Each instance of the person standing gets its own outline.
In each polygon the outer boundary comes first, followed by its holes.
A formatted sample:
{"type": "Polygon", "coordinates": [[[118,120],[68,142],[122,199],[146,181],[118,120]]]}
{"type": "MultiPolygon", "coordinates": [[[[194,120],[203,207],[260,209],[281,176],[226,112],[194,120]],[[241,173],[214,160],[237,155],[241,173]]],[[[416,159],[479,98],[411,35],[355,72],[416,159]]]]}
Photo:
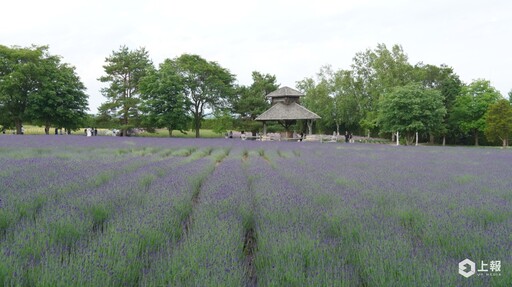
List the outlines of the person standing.
{"type": "Polygon", "coordinates": [[[345,142],[348,143],[349,142],[349,138],[350,136],[347,130],[345,133],[345,142]]]}

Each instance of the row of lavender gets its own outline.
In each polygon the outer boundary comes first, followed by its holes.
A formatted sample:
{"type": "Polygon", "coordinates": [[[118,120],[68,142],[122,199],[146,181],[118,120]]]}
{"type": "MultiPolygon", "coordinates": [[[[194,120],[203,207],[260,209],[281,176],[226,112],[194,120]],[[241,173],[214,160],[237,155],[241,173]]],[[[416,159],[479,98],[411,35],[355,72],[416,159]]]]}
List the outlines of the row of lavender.
{"type": "Polygon", "coordinates": [[[512,182],[508,177],[507,172],[512,155],[510,151],[489,149],[437,148],[418,148],[357,145],[344,145],[335,147],[312,147],[298,159],[278,159],[276,171],[295,183],[307,200],[311,211],[316,208],[319,221],[310,225],[317,226],[323,240],[335,246],[330,256],[338,256],[343,259],[349,285],[382,286],[460,286],[467,284],[474,286],[509,286],[512,282],[512,269],[500,268],[489,269],[490,262],[510,263],[512,244],[512,182]],[[479,263],[480,274],[469,279],[459,275],[458,263],[466,258],[479,263]]]}
{"type": "Polygon", "coordinates": [[[511,155],[507,150],[446,148],[415,148],[366,145],[236,141],[232,140],[138,139],[68,137],[57,142],[49,137],[32,137],[17,144],[10,136],[9,141],[0,142],[0,164],[10,167],[0,170],[0,180],[11,183],[2,187],[0,195],[4,200],[0,214],[15,215],[3,228],[2,253],[6,259],[0,265],[0,278],[5,285],[62,285],[71,282],[75,285],[208,286],[426,286],[471,284],[475,286],[512,285],[512,270],[505,264],[511,262],[512,184],[506,177],[511,155]],[[461,277],[458,273],[458,263],[465,258],[480,262],[501,261],[504,268],[490,276],[461,277]]]}

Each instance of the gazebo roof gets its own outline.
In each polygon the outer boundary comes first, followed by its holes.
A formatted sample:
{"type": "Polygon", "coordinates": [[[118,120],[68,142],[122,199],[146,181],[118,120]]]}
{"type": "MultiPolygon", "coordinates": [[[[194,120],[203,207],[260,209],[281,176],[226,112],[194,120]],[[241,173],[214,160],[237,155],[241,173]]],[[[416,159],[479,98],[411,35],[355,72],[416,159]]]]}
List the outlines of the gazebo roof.
{"type": "Polygon", "coordinates": [[[284,86],[266,95],[267,98],[280,97],[300,97],[305,95],[296,90],[286,86],[284,86]]]}
{"type": "MultiPolygon", "coordinates": [[[[267,121],[290,120],[315,119],[320,119],[321,117],[302,106],[296,103],[285,104],[279,102],[276,103],[269,109],[257,117],[255,120],[260,121],[267,121]]],[[[268,95],[269,97],[272,93],[268,95]]],[[[274,91],[276,92],[280,90],[274,91]]]]}

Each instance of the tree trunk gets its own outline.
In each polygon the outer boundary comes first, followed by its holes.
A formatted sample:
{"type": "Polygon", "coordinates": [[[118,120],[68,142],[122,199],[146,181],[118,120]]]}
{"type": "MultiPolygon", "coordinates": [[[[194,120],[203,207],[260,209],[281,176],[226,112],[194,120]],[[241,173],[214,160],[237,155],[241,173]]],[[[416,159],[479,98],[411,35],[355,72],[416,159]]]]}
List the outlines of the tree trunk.
{"type": "Polygon", "coordinates": [[[50,125],[51,124],[47,123],[45,125],[45,134],[48,135],[49,135],[50,125]]]}
{"type": "Polygon", "coordinates": [[[405,134],[406,145],[412,145],[414,141],[414,134],[405,134]]]}
{"type": "Polygon", "coordinates": [[[435,142],[435,138],[433,134],[431,133],[429,133],[429,138],[430,136],[429,141],[429,142],[432,146],[435,142]]]}
{"type": "Polygon", "coordinates": [[[447,136],[443,135],[442,145],[445,146],[446,142],[446,137],[447,136]]]}
{"type": "Polygon", "coordinates": [[[339,123],[336,123],[336,135],[338,136],[340,133],[339,129],[340,125],[339,123]]]}
{"type": "Polygon", "coordinates": [[[200,131],[201,123],[199,118],[197,116],[194,121],[195,133],[195,137],[198,138],[200,137],[200,131]]]}
{"type": "Polygon", "coordinates": [[[479,142],[478,131],[475,131],[474,134],[475,146],[479,146],[479,142]]]}
{"type": "Polygon", "coordinates": [[[508,140],[507,139],[503,139],[502,141],[502,145],[504,148],[507,147],[508,143],[508,140]]]}
{"type": "Polygon", "coordinates": [[[172,133],[174,131],[170,128],[168,128],[169,137],[172,137],[172,133]]]}
{"type": "Polygon", "coordinates": [[[22,135],[22,124],[21,120],[17,119],[15,121],[16,134],[20,135],[21,133],[22,135]]]}

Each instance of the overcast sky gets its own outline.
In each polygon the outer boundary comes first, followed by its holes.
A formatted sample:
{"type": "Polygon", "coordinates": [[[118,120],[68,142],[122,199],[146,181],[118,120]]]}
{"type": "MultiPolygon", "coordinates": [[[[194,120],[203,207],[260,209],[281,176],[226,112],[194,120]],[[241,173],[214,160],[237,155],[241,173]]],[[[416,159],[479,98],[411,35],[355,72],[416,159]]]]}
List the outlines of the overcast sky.
{"type": "Polygon", "coordinates": [[[506,97],[512,86],[512,1],[506,0],[415,0],[341,0],[337,1],[325,0],[263,0],[259,1],[203,0],[168,1],[152,0],[139,1],[125,0],[18,0],[2,2],[0,21],[0,45],[12,46],[49,45],[51,54],[63,56],[63,61],[74,66],[87,88],[91,112],[95,113],[98,106],[106,100],[99,91],[102,86],[96,79],[103,75],[104,59],[123,44],[132,49],[146,47],[155,66],[167,58],[173,58],[185,53],[197,54],[210,61],[215,61],[235,75],[239,84],[250,85],[252,70],[275,75],[279,84],[295,87],[296,82],[307,77],[314,77],[322,65],[330,64],[335,69],[349,69],[354,55],[383,42],[390,48],[395,44],[401,44],[412,65],[421,62],[435,65],[446,64],[452,67],[466,84],[479,77],[488,80],[506,97]]]}

